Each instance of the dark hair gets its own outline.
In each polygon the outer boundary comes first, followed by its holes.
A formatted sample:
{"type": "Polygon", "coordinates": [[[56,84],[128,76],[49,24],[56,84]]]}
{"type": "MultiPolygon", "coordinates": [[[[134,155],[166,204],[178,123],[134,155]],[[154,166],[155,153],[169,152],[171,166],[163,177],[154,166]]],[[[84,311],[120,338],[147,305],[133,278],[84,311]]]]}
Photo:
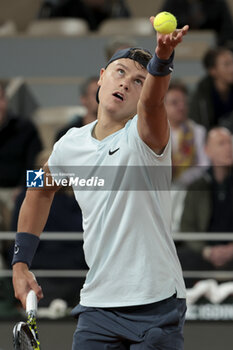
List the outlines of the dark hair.
{"type": "Polygon", "coordinates": [[[96,76],[92,76],[88,78],[80,85],[79,90],[79,92],[81,96],[85,96],[87,94],[89,86],[91,83],[96,82],[96,84],[99,79],[100,78],[96,76]]]}
{"type": "Polygon", "coordinates": [[[208,70],[215,67],[216,65],[217,58],[222,54],[226,52],[231,52],[228,48],[224,47],[215,47],[217,48],[212,48],[208,50],[205,54],[203,58],[203,65],[206,70],[208,70]]]}
{"type": "Polygon", "coordinates": [[[178,90],[185,94],[186,95],[190,94],[189,93],[187,86],[180,80],[176,79],[178,80],[172,80],[168,88],[168,91],[174,90],[178,90]]]}

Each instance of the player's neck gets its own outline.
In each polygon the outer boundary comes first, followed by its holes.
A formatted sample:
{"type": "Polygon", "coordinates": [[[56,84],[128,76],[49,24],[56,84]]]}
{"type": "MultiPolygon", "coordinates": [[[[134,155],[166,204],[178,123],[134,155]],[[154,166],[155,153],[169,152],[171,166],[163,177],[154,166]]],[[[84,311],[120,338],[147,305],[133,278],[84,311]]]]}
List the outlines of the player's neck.
{"type": "Polygon", "coordinates": [[[118,123],[103,123],[103,122],[98,120],[98,121],[93,130],[93,137],[94,137],[98,140],[102,140],[112,134],[118,131],[124,127],[125,123],[123,125],[118,123]]]}
{"type": "Polygon", "coordinates": [[[127,122],[129,118],[121,120],[116,120],[113,118],[103,114],[98,114],[98,121],[94,128],[93,133],[93,137],[94,137],[98,140],[102,140],[112,134],[118,131],[123,128],[127,122]]]}

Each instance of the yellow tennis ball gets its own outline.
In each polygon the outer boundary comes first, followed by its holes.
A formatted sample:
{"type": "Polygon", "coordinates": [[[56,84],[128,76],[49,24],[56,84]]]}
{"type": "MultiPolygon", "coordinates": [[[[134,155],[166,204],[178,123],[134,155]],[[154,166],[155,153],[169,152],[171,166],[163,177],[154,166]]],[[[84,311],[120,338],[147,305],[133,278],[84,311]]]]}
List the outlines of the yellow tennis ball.
{"type": "Polygon", "coordinates": [[[153,24],[156,31],[163,34],[167,34],[171,33],[176,30],[177,25],[177,21],[175,16],[168,12],[164,12],[166,11],[158,13],[154,19],[154,23],[153,24]]]}

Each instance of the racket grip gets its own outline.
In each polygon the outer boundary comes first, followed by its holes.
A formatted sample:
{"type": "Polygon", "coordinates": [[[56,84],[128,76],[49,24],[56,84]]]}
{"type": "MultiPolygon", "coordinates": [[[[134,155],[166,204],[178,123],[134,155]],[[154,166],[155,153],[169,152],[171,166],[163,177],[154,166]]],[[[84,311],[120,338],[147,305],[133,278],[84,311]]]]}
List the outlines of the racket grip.
{"type": "Polygon", "coordinates": [[[37,297],[34,291],[32,290],[30,290],[27,296],[26,301],[26,312],[28,313],[32,311],[35,313],[37,312],[37,297]]]}

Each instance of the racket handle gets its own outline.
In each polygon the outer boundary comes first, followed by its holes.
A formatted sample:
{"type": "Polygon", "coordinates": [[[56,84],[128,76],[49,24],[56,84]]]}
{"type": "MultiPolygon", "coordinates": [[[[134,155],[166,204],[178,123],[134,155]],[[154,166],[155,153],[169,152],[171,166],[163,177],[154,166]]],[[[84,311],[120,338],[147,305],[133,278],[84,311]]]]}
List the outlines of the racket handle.
{"type": "Polygon", "coordinates": [[[35,313],[37,312],[37,297],[34,291],[32,290],[30,290],[27,296],[26,303],[26,311],[28,314],[31,310],[32,311],[35,313]]]}

